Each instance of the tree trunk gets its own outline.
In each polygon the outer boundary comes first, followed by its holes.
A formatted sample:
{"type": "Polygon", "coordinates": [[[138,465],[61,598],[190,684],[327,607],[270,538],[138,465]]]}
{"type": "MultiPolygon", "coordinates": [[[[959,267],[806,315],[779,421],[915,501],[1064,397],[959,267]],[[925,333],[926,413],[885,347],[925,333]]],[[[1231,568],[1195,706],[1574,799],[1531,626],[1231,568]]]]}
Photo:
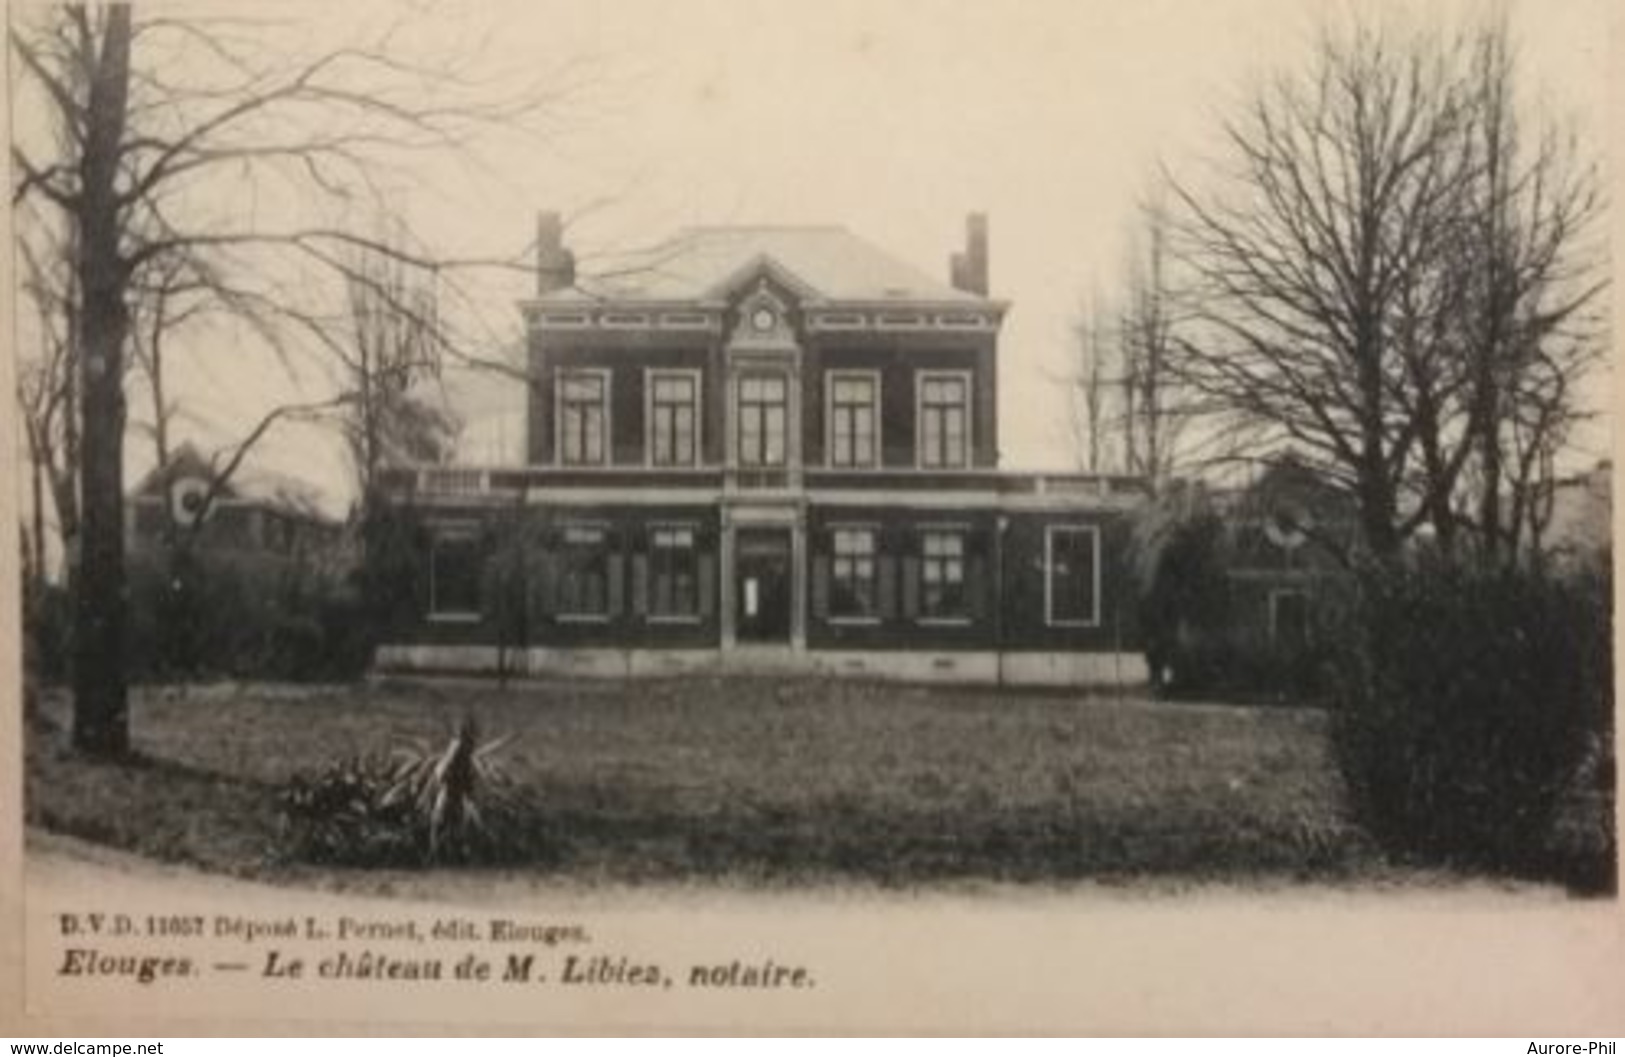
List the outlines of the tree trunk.
{"type": "Polygon", "coordinates": [[[81,485],[82,493],[81,555],[75,607],[73,744],[86,754],[114,758],[129,752],[129,729],[124,650],[126,601],[122,453],[125,415],[123,354],[128,329],[127,270],[121,256],[119,210],[115,181],[127,114],[132,17],[127,4],[110,6],[89,94],[81,172],[81,198],[76,218],[81,240],[79,262],[82,387],[81,485]]]}
{"type": "Polygon", "coordinates": [[[46,456],[32,428],[28,428],[27,435],[30,452],[32,520],[31,536],[29,542],[31,568],[29,572],[32,587],[42,586],[46,581],[45,524],[44,506],[45,496],[44,478],[45,469],[41,462],[46,456]]]}

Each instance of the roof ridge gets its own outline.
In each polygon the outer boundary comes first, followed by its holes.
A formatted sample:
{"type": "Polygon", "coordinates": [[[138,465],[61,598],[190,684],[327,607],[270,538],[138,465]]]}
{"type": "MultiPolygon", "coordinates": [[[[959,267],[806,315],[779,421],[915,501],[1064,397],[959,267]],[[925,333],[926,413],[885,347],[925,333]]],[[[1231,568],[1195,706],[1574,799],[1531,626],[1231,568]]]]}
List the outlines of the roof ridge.
{"type": "Polygon", "coordinates": [[[816,231],[835,231],[855,234],[846,224],[832,223],[752,223],[728,224],[697,224],[685,225],[676,229],[675,235],[682,235],[707,232],[816,231]]]}
{"type": "Polygon", "coordinates": [[[893,302],[899,298],[953,301],[984,301],[988,298],[958,290],[916,261],[841,223],[761,223],[753,224],[690,224],[671,231],[663,241],[617,257],[617,265],[602,275],[582,275],[582,281],[606,298],[713,297],[716,285],[737,278],[737,273],[766,261],[834,300],[869,300],[893,302]]]}

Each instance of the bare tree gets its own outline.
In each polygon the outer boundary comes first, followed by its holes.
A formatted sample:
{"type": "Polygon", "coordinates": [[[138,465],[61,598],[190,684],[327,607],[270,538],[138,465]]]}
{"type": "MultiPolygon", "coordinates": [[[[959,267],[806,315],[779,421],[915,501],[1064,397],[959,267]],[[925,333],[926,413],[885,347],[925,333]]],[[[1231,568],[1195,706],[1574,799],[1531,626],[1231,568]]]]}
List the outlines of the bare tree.
{"type": "MultiPolygon", "coordinates": [[[[29,533],[31,574],[43,578],[46,568],[46,502],[54,511],[65,576],[71,577],[76,561],[79,528],[78,493],[77,342],[71,328],[72,316],[64,309],[73,300],[71,252],[58,244],[38,247],[26,239],[18,238],[18,257],[23,273],[19,291],[33,310],[34,340],[19,362],[18,381],[19,409],[30,467],[31,529],[29,533]]],[[[48,229],[35,229],[35,235],[49,234],[48,229]]]]}
{"type": "Polygon", "coordinates": [[[1355,498],[1366,546],[1376,555],[1390,555],[1423,524],[1449,552],[1466,528],[1489,556],[1517,552],[1520,537],[1539,517],[1540,482],[1577,416],[1576,385],[1597,356],[1591,308],[1603,287],[1585,239],[1599,206],[1594,169],[1577,163],[1571,141],[1544,130],[1527,150],[1520,135],[1514,73],[1504,24],[1448,44],[1419,34],[1401,37],[1362,24],[1343,36],[1325,35],[1308,70],[1270,81],[1226,132],[1232,166],[1221,191],[1201,194],[1175,182],[1182,217],[1176,232],[1177,257],[1195,278],[1195,324],[1174,344],[1179,375],[1226,417],[1271,449],[1285,449],[1355,498]]]}
{"type": "Polygon", "coordinates": [[[1491,561],[1517,556],[1526,531],[1538,537],[1542,515],[1538,497],[1547,490],[1555,455],[1580,413],[1576,384],[1600,357],[1599,318],[1591,310],[1604,288],[1598,261],[1587,241],[1602,204],[1596,168],[1579,161],[1572,137],[1547,122],[1529,133],[1517,107],[1517,71],[1505,21],[1480,30],[1473,42],[1466,83],[1474,104],[1468,142],[1477,164],[1456,271],[1467,278],[1457,320],[1470,367],[1472,403],[1469,427],[1474,460],[1476,535],[1483,554],[1491,561]]]}
{"type": "Polygon", "coordinates": [[[1175,332],[1175,303],[1168,270],[1168,216],[1159,192],[1142,205],[1143,224],[1132,255],[1118,329],[1123,390],[1123,430],[1126,472],[1146,478],[1155,487],[1168,479],[1176,465],[1176,449],[1187,418],[1173,367],[1175,332]]]}
{"type": "Polygon", "coordinates": [[[1145,478],[1155,489],[1171,476],[1179,460],[1179,441],[1190,414],[1173,363],[1176,303],[1168,266],[1168,216],[1159,194],[1144,202],[1125,263],[1121,290],[1108,301],[1095,295],[1078,326],[1079,370],[1072,383],[1088,466],[1097,471],[1108,461],[1120,472],[1145,478]]]}
{"type": "MultiPolygon", "coordinates": [[[[176,255],[144,271],[132,302],[131,350],[133,362],[145,375],[152,421],[138,423],[151,434],[156,467],[170,466],[177,422],[185,409],[173,396],[169,387],[168,345],[187,323],[220,315],[241,315],[243,308],[221,294],[221,284],[210,277],[192,272],[193,259],[176,255]]],[[[355,389],[342,389],[332,395],[313,400],[286,401],[272,405],[235,438],[214,448],[205,471],[205,489],[199,494],[184,525],[177,519],[172,484],[167,475],[164,501],[165,541],[173,559],[197,545],[214,504],[228,492],[237,474],[251,454],[283,422],[330,424],[358,400],[355,389]]],[[[291,316],[298,311],[290,306],[283,311],[291,316]]],[[[315,319],[303,317],[308,325],[315,325],[315,319]]]]}
{"type": "MultiPolygon", "coordinates": [[[[166,343],[172,332],[207,309],[208,284],[187,278],[185,258],[175,257],[162,262],[162,266],[149,269],[132,304],[135,315],[130,332],[133,361],[145,374],[150,397],[152,420],[148,426],[154,445],[155,465],[161,469],[169,466],[172,452],[172,432],[179,409],[168,388],[165,359],[166,343]]],[[[179,536],[172,491],[166,491],[163,507],[166,524],[165,536],[172,545],[179,536]]]]}
{"type": "Polygon", "coordinates": [[[1073,420],[1080,457],[1086,472],[1106,473],[1107,414],[1109,398],[1108,388],[1115,373],[1108,332],[1102,318],[1099,296],[1090,299],[1074,330],[1078,352],[1077,372],[1070,380],[1069,387],[1074,404],[1073,420]]]}
{"type": "MultiPolygon", "coordinates": [[[[70,309],[79,356],[81,567],[75,599],[74,745],[89,754],[118,756],[128,749],[127,691],[124,670],[123,442],[126,412],[125,369],[143,277],[179,258],[279,350],[294,334],[330,349],[341,345],[308,303],[285,295],[269,277],[318,270],[347,275],[346,249],[362,246],[397,255],[397,250],[311,217],[324,205],[334,211],[381,198],[380,172],[409,170],[406,160],[432,151],[465,151],[481,134],[530,127],[562,98],[558,82],[526,86],[497,99],[490,82],[462,75],[461,56],[419,64],[396,53],[396,26],[303,58],[274,46],[264,25],[244,35],[235,19],[176,18],[145,12],[138,18],[128,4],[74,5],[43,10],[12,29],[11,40],[29,103],[48,114],[53,143],[13,142],[14,202],[38,198],[55,206],[74,241],[76,294],[70,309]],[[216,208],[220,179],[298,204],[263,212],[216,208]]],[[[416,257],[426,268],[456,263],[416,257]]]]}
{"type": "MultiPolygon", "coordinates": [[[[1393,325],[1428,268],[1439,223],[1459,207],[1469,173],[1460,149],[1467,107],[1446,63],[1419,42],[1401,46],[1364,27],[1348,38],[1324,37],[1308,72],[1274,80],[1260,90],[1243,116],[1225,128],[1234,167],[1222,192],[1200,196],[1176,181],[1173,189],[1186,214],[1178,231],[1178,256],[1195,280],[1195,329],[1177,345],[1180,376],[1223,412],[1255,429],[1263,443],[1287,448],[1356,497],[1367,544],[1378,554],[1392,553],[1416,524],[1401,513],[1400,493],[1415,437],[1416,414],[1393,391],[1408,392],[1393,325]]],[[[1421,343],[1429,337],[1415,327],[1408,336],[1421,343]]]]}
{"type": "MultiPolygon", "coordinates": [[[[362,523],[371,512],[381,469],[394,463],[442,461],[449,451],[458,426],[442,405],[414,391],[423,384],[439,381],[442,363],[434,272],[412,267],[395,254],[359,249],[354,252],[347,285],[348,307],[353,335],[353,354],[346,358],[345,369],[352,398],[341,423],[355,475],[362,523]]],[[[398,246],[403,237],[398,233],[379,237],[382,244],[398,246]]]]}

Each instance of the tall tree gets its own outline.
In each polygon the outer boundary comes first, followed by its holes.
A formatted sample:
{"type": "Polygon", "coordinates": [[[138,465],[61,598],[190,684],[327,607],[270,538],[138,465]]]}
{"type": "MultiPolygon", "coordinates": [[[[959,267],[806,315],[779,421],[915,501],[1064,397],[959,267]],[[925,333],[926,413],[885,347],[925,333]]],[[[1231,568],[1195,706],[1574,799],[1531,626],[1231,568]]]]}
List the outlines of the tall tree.
{"type": "Polygon", "coordinates": [[[57,240],[60,234],[43,225],[32,225],[31,235],[46,240],[43,246],[19,236],[18,259],[23,271],[18,290],[31,309],[32,337],[19,351],[18,382],[19,411],[29,463],[31,508],[30,561],[34,575],[44,577],[47,566],[47,504],[54,513],[65,581],[70,579],[77,562],[78,518],[78,345],[72,326],[75,317],[67,308],[74,303],[72,251],[57,240]]]}
{"type": "Polygon", "coordinates": [[[1125,259],[1121,285],[1110,298],[1093,297],[1076,329],[1079,350],[1078,371],[1072,382],[1087,465],[1098,473],[1108,462],[1119,472],[1144,478],[1154,488],[1169,480],[1181,458],[1181,437],[1190,416],[1187,397],[1174,370],[1176,295],[1169,268],[1168,243],[1169,218],[1160,192],[1143,202],[1125,259]]]}
{"type": "MultiPolygon", "coordinates": [[[[117,757],[129,749],[129,725],[124,660],[123,444],[132,313],[144,276],[178,258],[211,284],[213,295],[240,308],[278,349],[294,333],[330,349],[340,344],[309,306],[277,289],[269,276],[318,270],[347,275],[346,250],[360,245],[399,256],[399,250],[325,222],[322,217],[380,197],[381,173],[405,169],[426,151],[467,152],[481,134],[531,127],[571,90],[552,73],[510,91],[463,73],[464,54],[418,62],[397,52],[398,25],[307,55],[279,47],[265,26],[246,37],[232,32],[232,19],[175,18],[118,4],[47,8],[12,26],[11,42],[29,105],[38,107],[52,131],[44,143],[13,141],[14,202],[38,198],[54,206],[72,237],[76,284],[73,317],[79,368],[81,554],[75,604],[74,745],[88,754],[117,757]],[[263,189],[267,208],[219,210],[220,200],[255,199],[263,189]]],[[[422,267],[446,263],[418,257],[422,267]]]]}
{"type": "Polygon", "coordinates": [[[1216,191],[1174,183],[1182,215],[1175,232],[1176,257],[1194,279],[1193,324],[1175,343],[1178,374],[1225,417],[1248,428],[1265,446],[1283,447],[1354,497],[1368,549],[1389,556],[1424,523],[1449,547],[1462,521],[1500,536],[1503,448],[1513,435],[1549,444],[1571,418],[1556,400],[1571,389],[1584,357],[1561,353],[1552,340],[1596,292],[1575,252],[1594,200],[1583,181],[1566,178],[1553,151],[1520,160],[1509,138],[1510,68],[1494,57],[1504,45],[1475,49],[1358,25],[1349,33],[1324,35],[1307,69],[1270,80],[1226,129],[1229,164],[1216,191]],[[1476,511],[1464,510],[1464,482],[1482,482],[1476,511]]]}
{"type": "Polygon", "coordinates": [[[1601,355],[1600,320],[1590,310],[1604,287],[1595,246],[1586,244],[1602,203],[1596,170],[1579,159],[1572,138],[1548,121],[1531,127],[1519,114],[1517,68],[1505,19],[1482,29],[1472,41],[1466,83],[1473,105],[1467,141],[1477,164],[1455,269],[1465,280],[1457,319],[1470,370],[1472,403],[1469,425],[1476,493],[1469,501],[1479,547],[1491,562],[1518,555],[1526,531],[1538,534],[1542,493],[1547,491],[1555,455],[1580,412],[1577,383],[1601,355]]]}
{"type": "Polygon", "coordinates": [[[1168,216],[1160,193],[1148,199],[1141,209],[1142,222],[1131,257],[1118,327],[1124,398],[1122,410],[1126,471],[1160,486],[1173,472],[1179,438],[1187,419],[1173,365],[1175,333],[1175,303],[1168,268],[1168,216]]]}
{"type": "MultiPolygon", "coordinates": [[[[434,272],[411,266],[396,254],[358,248],[354,254],[346,289],[353,348],[343,367],[352,396],[341,419],[353,469],[363,525],[373,509],[381,469],[392,464],[442,461],[449,453],[458,425],[440,402],[419,392],[424,385],[439,381],[442,365],[434,272]]],[[[379,238],[385,245],[399,245],[404,237],[399,232],[379,238]]]]}
{"type": "Polygon", "coordinates": [[[1076,429],[1080,460],[1088,473],[1106,473],[1108,455],[1107,418],[1111,380],[1115,373],[1115,364],[1110,345],[1110,335],[1102,315],[1099,295],[1091,298],[1074,330],[1078,357],[1076,374],[1070,380],[1070,391],[1074,402],[1073,421],[1076,429]]]}

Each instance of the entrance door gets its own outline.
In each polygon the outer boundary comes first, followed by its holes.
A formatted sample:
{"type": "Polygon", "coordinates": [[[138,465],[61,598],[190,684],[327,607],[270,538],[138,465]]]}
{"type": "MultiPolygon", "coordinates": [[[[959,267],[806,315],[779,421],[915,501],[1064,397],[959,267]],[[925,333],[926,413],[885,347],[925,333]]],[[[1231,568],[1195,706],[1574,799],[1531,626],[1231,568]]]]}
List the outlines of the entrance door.
{"type": "Polygon", "coordinates": [[[737,640],[748,642],[787,642],[790,634],[791,576],[791,542],[789,529],[753,529],[737,530],[735,553],[735,623],[737,640]]]}

